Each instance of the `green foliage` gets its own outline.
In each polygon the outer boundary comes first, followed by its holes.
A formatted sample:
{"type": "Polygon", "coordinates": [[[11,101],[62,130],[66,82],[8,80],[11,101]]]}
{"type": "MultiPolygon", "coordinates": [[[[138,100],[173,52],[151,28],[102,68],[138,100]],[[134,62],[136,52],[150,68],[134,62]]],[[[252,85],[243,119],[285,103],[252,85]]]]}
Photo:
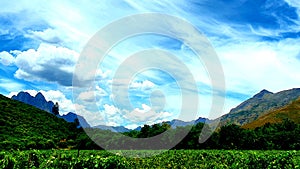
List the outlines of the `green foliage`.
{"type": "Polygon", "coordinates": [[[79,157],[76,151],[48,150],[33,150],[29,151],[4,151],[0,152],[0,168],[49,168],[74,168],[125,168],[238,168],[247,168],[251,169],[262,168],[299,168],[300,160],[300,151],[243,151],[231,150],[227,151],[223,150],[170,150],[155,156],[144,158],[140,157],[139,154],[150,155],[155,154],[159,152],[148,150],[150,151],[122,151],[118,150],[113,154],[106,151],[82,151],[79,157]],[[125,157],[132,154],[136,155],[133,158],[125,157]]]}
{"type": "MultiPolygon", "coordinates": [[[[76,147],[77,143],[78,142],[74,142],[78,135],[85,135],[84,132],[76,128],[76,125],[69,123],[62,119],[58,118],[54,115],[18,101],[13,100],[0,95],[0,149],[4,149],[8,150],[13,149],[18,149],[22,150],[29,149],[40,149],[63,148],[69,148],[76,147]],[[63,143],[62,140],[66,140],[63,143]]],[[[85,139],[86,141],[88,137],[86,135],[85,139]]]]}

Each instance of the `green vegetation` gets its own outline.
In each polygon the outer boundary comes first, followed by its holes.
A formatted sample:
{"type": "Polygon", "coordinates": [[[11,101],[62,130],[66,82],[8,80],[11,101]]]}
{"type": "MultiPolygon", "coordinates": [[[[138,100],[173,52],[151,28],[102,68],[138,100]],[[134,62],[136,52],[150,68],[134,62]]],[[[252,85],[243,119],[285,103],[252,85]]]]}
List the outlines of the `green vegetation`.
{"type": "Polygon", "coordinates": [[[0,149],[4,149],[8,150],[13,149],[18,149],[22,150],[27,149],[40,149],[63,148],[69,148],[76,147],[81,140],[85,140],[87,142],[91,142],[82,130],[76,128],[76,123],[69,123],[62,119],[58,118],[54,115],[18,101],[16,101],[0,95],[0,149]]]}
{"type": "Polygon", "coordinates": [[[232,150],[228,151],[222,150],[171,150],[155,156],[145,158],[141,158],[138,154],[145,155],[145,154],[150,155],[157,152],[153,151],[115,151],[115,155],[105,151],[101,151],[86,150],[81,152],[80,156],[77,156],[77,151],[47,150],[34,150],[30,151],[24,151],[0,152],[0,168],[6,169],[11,168],[50,168],[79,168],[124,168],[251,168],[255,169],[260,168],[300,168],[300,151],[240,151],[232,150]],[[133,158],[124,157],[131,154],[135,154],[137,156],[133,158]]]}
{"type": "MultiPolygon", "coordinates": [[[[213,133],[211,137],[205,142],[201,144],[198,142],[200,134],[204,125],[203,122],[193,126],[179,127],[172,129],[167,123],[157,124],[150,126],[146,125],[139,131],[133,131],[121,134],[97,129],[88,129],[88,133],[92,134],[91,138],[99,143],[106,146],[105,149],[112,149],[116,150],[125,149],[161,149],[165,145],[172,145],[174,140],[181,136],[182,132],[190,131],[173,149],[220,149],[251,150],[300,150],[300,125],[288,120],[284,120],[282,123],[272,124],[267,123],[266,125],[253,129],[245,129],[240,126],[233,124],[226,125],[222,127],[217,131],[213,133]],[[161,133],[163,133],[160,138],[149,144],[149,142],[143,141],[136,139],[130,139],[122,137],[121,136],[125,135],[136,138],[142,138],[155,136],[161,133]],[[167,130],[169,132],[163,132],[167,130]]],[[[86,143],[84,147],[90,147],[86,143]]]]}

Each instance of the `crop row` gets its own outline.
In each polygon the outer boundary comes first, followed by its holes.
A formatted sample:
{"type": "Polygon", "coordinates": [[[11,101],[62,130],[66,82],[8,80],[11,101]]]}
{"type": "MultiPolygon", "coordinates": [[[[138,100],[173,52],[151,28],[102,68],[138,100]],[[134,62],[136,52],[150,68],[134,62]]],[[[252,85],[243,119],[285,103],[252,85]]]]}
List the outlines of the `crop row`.
{"type": "Polygon", "coordinates": [[[105,151],[101,151],[85,150],[78,153],[77,151],[49,150],[32,150],[28,151],[4,151],[0,152],[0,168],[63,168],[114,168],[256,168],[300,168],[300,151],[259,151],[215,150],[174,150],[162,152],[148,150],[146,151],[115,151],[112,153],[105,151]]]}

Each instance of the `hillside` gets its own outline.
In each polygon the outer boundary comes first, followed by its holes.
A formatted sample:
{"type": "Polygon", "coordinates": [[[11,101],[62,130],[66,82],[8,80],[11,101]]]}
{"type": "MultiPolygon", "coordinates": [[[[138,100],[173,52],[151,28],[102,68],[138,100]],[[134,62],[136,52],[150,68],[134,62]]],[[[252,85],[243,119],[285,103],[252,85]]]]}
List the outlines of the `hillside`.
{"type": "MultiPolygon", "coordinates": [[[[12,99],[15,100],[20,101],[24,103],[28,104],[45,111],[52,113],[52,108],[54,104],[52,101],[47,101],[42,93],[37,93],[36,96],[32,96],[27,92],[20,91],[17,95],[12,96],[12,99]]],[[[87,128],[91,127],[90,126],[84,118],[84,117],[81,116],[71,112],[68,113],[63,115],[57,115],[57,117],[61,118],[67,121],[68,122],[73,122],[77,119],[78,119],[80,123],[80,127],[87,128]]]]}
{"type": "Polygon", "coordinates": [[[58,118],[54,115],[30,105],[8,98],[0,94],[0,149],[8,149],[12,148],[17,147],[21,149],[36,148],[43,149],[59,147],[63,147],[64,142],[74,139],[77,131],[75,123],[69,123],[62,119],[58,118]]]}
{"type": "Polygon", "coordinates": [[[300,96],[297,100],[288,105],[278,109],[272,111],[260,117],[256,120],[250,123],[244,125],[243,128],[249,128],[251,129],[265,125],[267,123],[279,123],[283,121],[284,119],[288,119],[296,123],[300,124],[300,96]]]}
{"type": "Polygon", "coordinates": [[[219,124],[223,125],[229,123],[234,123],[239,125],[243,125],[251,122],[255,120],[261,116],[271,111],[287,105],[294,101],[299,97],[300,97],[300,88],[294,88],[296,89],[285,90],[277,93],[273,93],[266,90],[263,90],[260,92],[231,110],[228,114],[223,115],[221,118],[221,123],[219,124]]]}

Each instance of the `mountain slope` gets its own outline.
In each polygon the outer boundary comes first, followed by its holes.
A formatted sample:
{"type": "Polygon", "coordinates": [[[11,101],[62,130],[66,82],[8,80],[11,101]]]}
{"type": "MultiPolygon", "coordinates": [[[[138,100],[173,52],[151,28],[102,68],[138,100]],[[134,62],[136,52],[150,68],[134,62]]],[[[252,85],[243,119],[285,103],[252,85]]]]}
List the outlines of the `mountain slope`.
{"type": "Polygon", "coordinates": [[[250,123],[244,125],[243,128],[251,128],[251,129],[265,125],[267,123],[279,123],[283,121],[284,119],[288,119],[296,123],[300,124],[300,96],[297,100],[288,105],[278,109],[272,111],[260,117],[256,120],[250,123]]]}
{"type": "Polygon", "coordinates": [[[300,97],[300,88],[294,88],[296,89],[292,89],[283,91],[277,93],[273,93],[266,90],[263,90],[249,99],[242,103],[238,106],[237,107],[232,109],[229,113],[222,116],[221,119],[221,125],[223,125],[227,123],[233,123],[241,125],[252,122],[262,115],[266,114],[267,113],[272,110],[279,108],[288,104],[300,97]]]}
{"type": "Polygon", "coordinates": [[[61,140],[73,138],[77,131],[76,127],[74,123],[69,123],[62,119],[58,118],[54,115],[30,105],[14,100],[8,98],[0,94],[0,149],[6,149],[13,148],[17,147],[21,149],[36,148],[55,148],[59,144],[61,140]]]}

